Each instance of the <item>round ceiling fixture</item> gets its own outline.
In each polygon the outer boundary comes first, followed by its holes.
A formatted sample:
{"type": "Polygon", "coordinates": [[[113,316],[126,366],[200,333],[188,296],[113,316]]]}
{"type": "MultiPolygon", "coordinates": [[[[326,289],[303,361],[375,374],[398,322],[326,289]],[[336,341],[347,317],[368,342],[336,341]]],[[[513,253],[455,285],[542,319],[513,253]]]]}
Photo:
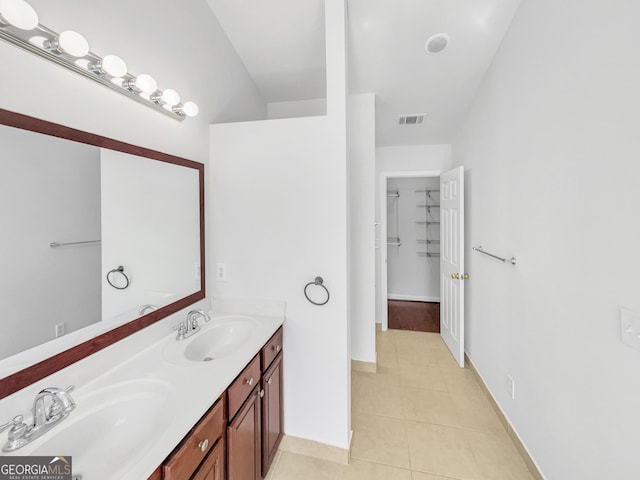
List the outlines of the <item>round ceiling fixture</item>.
{"type": "Polygon", "coordinates": [[[426,41],[425,46],[425,50],[430,54],[438,54],[444,51],[448,47],[450,40],[449,34],[442,33],[438,33],[433,35],[426,41]]]}

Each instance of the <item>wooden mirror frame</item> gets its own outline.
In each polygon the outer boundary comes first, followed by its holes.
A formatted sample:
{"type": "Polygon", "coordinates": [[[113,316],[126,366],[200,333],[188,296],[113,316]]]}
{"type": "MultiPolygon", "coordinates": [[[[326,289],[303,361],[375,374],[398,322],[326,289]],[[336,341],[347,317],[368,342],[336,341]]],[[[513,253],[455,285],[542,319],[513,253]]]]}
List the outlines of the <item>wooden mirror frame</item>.
{"type": "Polygon", "coordinates": [[[197,169],[199,177],[199,194],[200,254],[201,276],[200,290],[181,299],[72,347],[10,375],[0,379],[0,400],[74,363],[123,339],[196,302],[205,298],[205,261],[204,164],[115,140],[10,111],[0,109],[0,124],[4,125],[125,153],[180,166],[197,169]]]}

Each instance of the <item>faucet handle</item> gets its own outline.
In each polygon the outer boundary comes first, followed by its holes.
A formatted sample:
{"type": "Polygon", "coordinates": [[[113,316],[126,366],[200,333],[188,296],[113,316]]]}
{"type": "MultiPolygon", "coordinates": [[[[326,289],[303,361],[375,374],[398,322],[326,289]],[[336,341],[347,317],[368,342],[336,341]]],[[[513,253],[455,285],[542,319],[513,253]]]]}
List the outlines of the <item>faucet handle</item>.
{"type": "Polygon", "coordinates": [[[21,438],[26,434],[28,427],[23,421],[24,418],[23,415],[16,415],[12,420],[12,421],[0,426],[0,432],[5,430],[10,427],[11,427],[8,433],[8,441],[13,442],[21,438]]]}
{"type": "Polygon", "coordinates": [[[177,340],[181,340],[185,338],[185,334],[187,333],[187,326],[185,323],[181,322],[180,323],[174,326],[173,329],[177,331],[177,340]]]}
{"type": "Polygon", "coordinates": [[[16,415],[11,421],[6,423],[2,425],[0,425],[0,432],[2,432],[7,429],[7,428],[16,426],[18,427],[22,424],[24,419],[23,415],[16,415]]]}

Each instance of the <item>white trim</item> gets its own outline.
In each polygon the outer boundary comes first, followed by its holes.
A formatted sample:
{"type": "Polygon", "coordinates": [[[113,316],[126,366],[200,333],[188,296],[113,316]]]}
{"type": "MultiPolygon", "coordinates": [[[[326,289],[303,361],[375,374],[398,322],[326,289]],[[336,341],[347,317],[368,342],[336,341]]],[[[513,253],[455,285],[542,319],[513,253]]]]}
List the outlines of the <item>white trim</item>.
{"type": "Polygon", "coordinates": [[[378,233],[379,237],[379,246],[381,283],[380,294],[377,300],[381,314],[382,331],[388,331],[388,313],[387,308],[388,282],[386,237],[387,231],[387,182],[389,178],[437,177],[440,177],[442,170],[425,170],[423,171],[382,171],[379,178],[380,186],[379,196],[380,228],[378,233]]]}
{"type": "Polygon", "coordinates": [[[413,295],[409,295],[395,294],[389,293],[387,296],[388,300],[412,301],[423,302],[435,302],[439,303],[441,298],[437,297],[421,296],[413,295]]]}

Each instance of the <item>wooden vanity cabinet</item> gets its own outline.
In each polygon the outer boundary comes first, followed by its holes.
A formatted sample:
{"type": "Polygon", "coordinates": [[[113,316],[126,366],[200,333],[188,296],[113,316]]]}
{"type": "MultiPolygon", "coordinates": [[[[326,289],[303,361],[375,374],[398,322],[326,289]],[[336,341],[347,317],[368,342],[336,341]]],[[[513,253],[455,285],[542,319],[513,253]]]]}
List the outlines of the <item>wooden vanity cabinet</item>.
{"type": "Polygon", "coordinates": [[[263,374],[262,381],[263,394],[261,400],[262,422],[262,477],[266,476],[274,458],[283,435],[283,420],[282,397],[283,390],[282,377],[282,354],[280,353],[273,362],[263,374]]]}
{"type": "Polygon", "coordinates": [[[218,442],[214,448],[196,472],[191,478],[191,480],[226,480],[225,461],[226,457],[225,440],[223,436],[218,442]]]}
{"type": "Polygon", "coordinates": [[[165,461],[162,466],[162,480],[206,479],[213,478],[224,478],[224,463],[216,462],[216,456],[222,455],[224,460],[224,436],[226,421],[226,404],[224,394],[202,418],[165,461]],[[210,477],[205,474],[211,469],[219,477],[210,477]],[[205,465],[211,464],[211,468],[207,469],[205,465]]]}
{"type": "Polygon", "coordinates": [[[261,470],[261,454],[260,395],[260,386],[256,385],[243,406],[227,428],[227,438],[228,480],[258,480],[262,479],[261,470]]]}
{"type": "Polygon", "coordinates": [[[160,467],[159,466],[149,478],[148,476],[148,480],[161,480],[162,478],[162,468],[160,467]]]}
{"type": "Polygon", "coordinates": [[[236,378],[226,391],[148,480],[261,480],[267,474],[283,435],[282,384],[282,328],[280,328],[236,378]]]}
{"type": "Polygon", "coordinates": [[[280,328],[263,347],[260,352],[237,378],[229,389],[229,425],[227,429],[227,468],[229,480],[259,480],[266,476],[274,457],[283,434],[282,407],[282,328],[280,328]],[[259,378],[258,386],[243,397],[237,392],[246,392],[249,380],[259,378]],[[243,402],[240,409],[235,408],[241,398],[243,402]]]}

